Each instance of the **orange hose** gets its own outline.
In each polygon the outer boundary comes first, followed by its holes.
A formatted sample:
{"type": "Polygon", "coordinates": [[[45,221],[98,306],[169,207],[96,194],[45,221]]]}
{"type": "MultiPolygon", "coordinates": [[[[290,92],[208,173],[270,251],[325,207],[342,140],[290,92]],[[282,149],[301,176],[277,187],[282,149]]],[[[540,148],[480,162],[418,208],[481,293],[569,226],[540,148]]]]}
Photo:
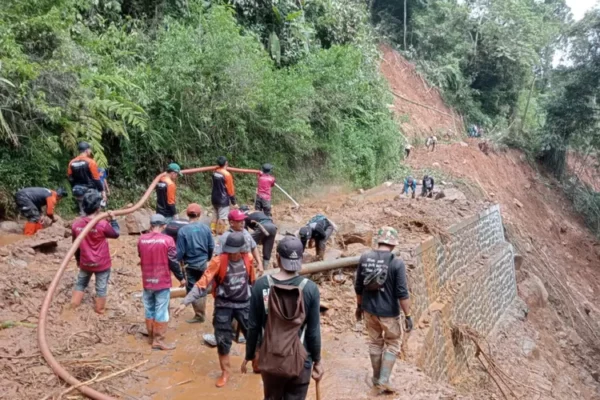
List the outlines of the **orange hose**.
{"type": "MultiPolygon", "coordinates": [[[[63,259],[60,266],[49,287],[41,308],[38,324],[38,342],[42,355],[52,370],[62,379],[73,387],[82,383],[69,373],[56,359],[53,355],[48,345],[46,334],[46,328],[49,308],[59,283],[67,267],[70,260],[74,255],[82,241],[92,228],[102,219],[109,217],[109,212],[103,212],[92,219],[85,227],[81,234],[76,238],[71,247],[63,259]]],[[[148,199],[159,181],[166,173],[160,173],[152,182],[140,200],[134,205],[128,208],[116,210],[110,212],[114,216],[120,216],[129,214],[134,212],[142,207],[148,199]]],[[[84,386],[76,388],[83,394],[93,399],[102,400],[116,400],[110,396],[97,391],[90,387],[84,386]]],[[[212,171],[219,167],[214,166],[210,166],[184,170],[180,172],[184,174],[192,174],[201,172],[212,171]]],[[[248,173],[257,173],[260,171],[246,169],[228,168],[231,172],[248,173]]]]}

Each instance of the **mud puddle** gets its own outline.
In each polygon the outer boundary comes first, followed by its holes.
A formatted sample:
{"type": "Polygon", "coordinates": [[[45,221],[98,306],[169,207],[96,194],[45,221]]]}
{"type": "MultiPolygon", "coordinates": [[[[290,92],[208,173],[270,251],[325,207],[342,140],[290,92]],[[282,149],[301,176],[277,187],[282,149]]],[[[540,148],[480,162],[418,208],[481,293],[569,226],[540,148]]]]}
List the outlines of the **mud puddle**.
{"type": "Polygon", "coordinates": [[[28,237],[24,235],[14,234],[5,234],[0,236],[0,246],[6,246],[17,242],[23,240],[27,238],[28,237]]]}

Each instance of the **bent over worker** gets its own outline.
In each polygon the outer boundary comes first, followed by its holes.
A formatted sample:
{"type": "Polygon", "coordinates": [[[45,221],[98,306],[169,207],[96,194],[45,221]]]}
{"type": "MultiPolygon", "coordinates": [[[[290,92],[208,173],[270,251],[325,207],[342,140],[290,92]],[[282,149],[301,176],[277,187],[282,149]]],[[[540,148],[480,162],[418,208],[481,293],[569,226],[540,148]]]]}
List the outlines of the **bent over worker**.
{"type": "MultiPolygon", "coordinates": [[[[264,399],[302,400],[306,398],[311,375],[317,382],[323,377],[324,371],[321,361],[320,296],[318,286],[311,280],[299,275],[302,265],[303,246],[298,238],[288,235],[281,240],[277,247],[277,262],[281,269],[278,273],[261,277],[252,288],[245,359],[241,367],[241,372],[246,373],[248,361],[252,361],[254,372],[261,366],[264,394],[264,399]],[[306,356],[298,375],[284,377],[266,370],[279,368],[275,365],[270,365],[270,355],[281,350],[275,347],[282,344],[294,350],[292,342],[299,337],[304,337],[303,344],[306,356]],[[279,310],[267,309],[267,305],[277,303],[268,301],[273,294],[278,297],[277,289],[298,287],[304,307],[300,307],[300,315],[296,314],[295,301],[292,307],[283,307],[279,310]],[[265,336],[259,352],[261,356],[258,365],[256,353],[263,331],[265,336]],[[286,315],[286,311],[293,313],[296,318],[286,315]],[[293,323],[297,324],[298,330],[294,331],[293,323]],[[283,320],[287,321],[284,326],[280,325],[283,320]],[[271,318],[271,324],[266,322],[271,318]]],[[[300,357],[299,352],[289,351],[284,363],[295,364],[295,357],[300,357]]],[[[281,304],[286,301],[280,298],[281,304]]]]}
{"type": "Polygon", "coordinates": [[[432,197],[433,193],[434,185],[434,178],[428,175],[423,176],[422,187],[421,197],[432,197]]]}
{"type": "Polygon", "coordinates": [[[257,245],[262,245],[263,254],[262,261],[263,269],[269,269],[271,257],[274,246],[277,233],[277,227],[273,222],[272,218],[260,211],[250,212],[248,206],[243,206],[239,209],[246,215],[245,222],[245,227],[252,230],[252,237],[257,245]]]}
{"type": "Polygon", "coordinates": [[[76,202],[80,216],[86,216],[82,205],[83,197],[88,190],[94,189],[101,193],[103,199],[106,201],[106,194],[104,191],[104,186],[101,180],[97,163],[92,158],[92,152],[91,145],[87,142],[80,142],[78,145],[79,155],[70,161],[67,172],[68,178],[72,188],[72,192],[76,202]]]}
{"type": "Polygon", "coordinates": [[[271,164],[267,163],[262,165],[262,167],[257,179],[257,192],[255,204],[255,209],[258,211],[262,211],[267,216],[271,217],[271,204],[272,188],[276,182],[275,177],[271,174],[273,167],[271,164]]]}
{"type": "Polygon", "coordinates": [[[395,392],[389,383],[394,364],[400,352],[404,327],[408,331],[412,330],[413,322],[410,313],[410,302],[404,262],[391,252],[398,243],[398,233],[393,227],[381,227],[376,235],[377,249],[369,251],[361,255],[355,277],[355,291],[357,298],[356,319],[361,320],[364,315],[368,335],[369,353],[373,370],[372,382],[383,391],[395,392]],[[400,320],[400,307],[405,315],[404,324],[400,320]]]}
{"type": "Polygon", "coordinates": [[[142,299],[145,311],[145,321],[150,343],[153,349],[164,350],[171,350],[176,347],[165,342],[165,336],[168,328],[171,279],[170,271],[174,274],[181,286],[185,286],[186,282],[177,259],[177,251],[173,238],[162,233],[166,225],[166,218],[160,214],[155,214],[150,218],[151,232],[141,235],[138,244],[138,251],[142,274],[143,295],[142,299]]]}
{"type": "MultiPolygon", "coordinates": [[[[215,246],[213,238],[209,228],[204,224],[200,222],[202,210],[199,204],[191,203],[185,211],[189,219],[189,223],[181,227],[177,234],[177,259],[184,264],[186,276],[186,293],[190,292],[196,283],[200,280],[207,268],[208,261],[212,258],[215,246]]],[[[202,323],[205,321],[206,297],[203,297],[192,303],[194,311],[194,318],[185,321],[189,323],[202,323]]]]}
{"type": "Polygon", "coordinates": [[[25,225],[23,234],[29,236],[33,235],[43,228],[41,213],[44,206],[46,207],[46,215],[52,222],[56,222],[57,219],[54,213],[55,207],[60,200],[68,194],[64,188],[60,188],[55,191],[49,189],[38,187],[32,187],[19,190],[15,195],[15,202],[20,214],[28,220],[25,225]]]}
{"type": "Polygon", "coordinates": [[[227,159],[223,156],[217,157],[218,168],[213,172],[212,179],[212,185],[211,202],[213,206],[215,215],[211,224],[211,229],[214,234],[220,235],[225,232],[227,224],[227,217],[231,206],[236,206],[236,201],[234,183],[231,173],[227,170],[228,164],[227,159]]]}
{"type": "Polygon", "coordinates": [[[180,166],[176,163],[172,163],[167,166],[166,175],[162,177],[156,187],[157,202],[156,209],[156,213],[164,216],[168,223],[177,215],[176,202],[176,186],[175,182],[178,177],[182,175],[180,166]]]}
{"type": "Polygon", "coordinates": [[[415,179],[411,176],[407,176],[409,177],[405,178],[404,183],[403,190],[401,194],[405,194],[405,192],[408,196],[409,189],[409,187],[412,193],[412,198],[415,198],[417,184],[415,179]]]}
{"type": "Polygon", "coordinates": [[[307,224],[299,230],[299,238],[305,250],[307,246],[312,240],[315,243],[317,259],[322,260],[325,254],[327,242],[333,232],[337,230],[337,226],[328,218],[321,214],[316,214],[307,224]]]}
{"type": "MultiPolygon", "coordinates": [[[[72,296],[71,304],[74,309],[79,306],[92,276],[95,276],[96,297],[95,302],[95,311],[99,314],[104,314],[106,303],[107,292],[112,263],[107,238],[116,239],[120,234],[120,229],[116,220],[111,216],[109,222],[105,220],[100,220],[85,237],[75,253],[77,264],[80,269],[72,296]]],[[[102,197],[96,190],[90,190],[84,196],[82,202],[83,209],[86,215],[75,220],[72,225],[72,235],[73,241],[80,235],[86,226],[98,213],[101,207],[102,197]]]]}
{"type": "Polygon", "coordinates": [[[245,243],[243,232],[232,232],[227,238],[222,254],[212,259],[208,268],[200,280],[182,301],[181,305],[175,312],[175,316],[179,315],[187,305],[196,301],[200,298],[206,296],[208,286],[212,284],[215,303],[213,322],[221,371],[221,375],[216,382],[217,387],[225,386],[230,376],[231,367],[229,355],[233,338],[232,322],[236,319],[242,332],[246,335],[250,298],[251,285],[254,284],[255,278],[251,255],[243,251],[245,243]]]}

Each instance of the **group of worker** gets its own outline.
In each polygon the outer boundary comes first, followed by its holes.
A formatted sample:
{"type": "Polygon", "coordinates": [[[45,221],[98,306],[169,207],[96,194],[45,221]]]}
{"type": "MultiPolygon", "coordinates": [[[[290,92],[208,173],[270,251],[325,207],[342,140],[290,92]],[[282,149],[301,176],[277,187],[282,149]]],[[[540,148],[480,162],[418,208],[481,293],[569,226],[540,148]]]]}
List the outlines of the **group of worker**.
{"type": "MultiPolygon", "coordinates": [[[[434,178],[428,175],[424,175],[422,182],[421,196],[430,198],[433,197],[434,183],[435,185],[434,178]]],[[[410,190],[412,198],[415,198],[416,194],[417,180],[411,176],[409,176],[404,179],[403,189],[401,194],[407,194],[408,196],[410,190]]]]}
{"type": "MultiPolygon", "coordinates": [[[[173,314],[177,317],[190,303],[195,311],[188,323],[203,323],[206,319],[206,296],[211,291],[214,298],[213,326],[221,373],[215,385],[226,386],[232,372],[229,355],[233,340],[243,334],[246,340],[246,354],[240,369],[245,374],[251,361],[253,373],[261,373],[265,399],[306,399],[311,376],[318,382],[325,372],[321,362],[320,299],[318,286],[312,281],[299,275],[307,247],[315,246],[318,260],[324,258],[327,242],[338,226],[321,213],[312,218],[294,235],[286,233],[276,247],[276,261],[280,272],[263,274],[269,268],[278,230],[271,213],[271,189],[275,184],[271,164],[264,164],[257,178],[257,192],[254,208],[237,204],[233,179],[225,157],[219,157],[212,175],[212,202],[214,217],[210,227],[201,222],[202,208],[196,203],[189,204],[185,211],[187,220],[177,218],[176,181],[182,172],[179,164],[171,163],[156,188],[156,213],[150,219],[150,231],[141,235],[137,244],[142,276],[146,334],[153,349],[170,350],[176,347],[166,340],[169,316],[171,272],[187,294],[173,314]],[[257,248],[262,245],[262,256],[257,248]]],[[[357,320],[365,319],[374,386],[382,391],[391,391],[390,376],[399,351],[403,333],[413,328],[404,262],[392,253],[399,240],[395,228],[383,227],[376,233],[377,248],[362,255],[356,272],[357,320]]],[[[119,225],[109,210],[108,217],[97,222],[83,239],[75,255],[79,270],[70,302],[73,308],[80,306],[91,277],[95,276],[95,312],[104,315],[112,264],[108,240],[120,237],[119,225]]],[[[68,175],[80,215],[71,225],[73,241],[80,236],[87,225],[106,206],[108,187],[91,155],[91,147],[86,143],[79,143],[80,155],[69,163],[68,175]]],[[[18,192],[15,198],[22,214],[31,222],[40,220],[41,207],[45,204],[48,219],[55,220],[54,205],[67,194],[64,189],[28,188],[18,192]]]]}

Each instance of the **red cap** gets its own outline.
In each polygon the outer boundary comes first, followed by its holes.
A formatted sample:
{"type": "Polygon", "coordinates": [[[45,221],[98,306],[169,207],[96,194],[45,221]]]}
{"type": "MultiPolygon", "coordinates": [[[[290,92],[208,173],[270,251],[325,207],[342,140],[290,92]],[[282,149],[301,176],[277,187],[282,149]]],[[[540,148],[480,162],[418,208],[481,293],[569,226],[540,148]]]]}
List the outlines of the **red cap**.
{"type": "Polygon", "coordinates": [[[186,210],[186,214],[188,215],[193,214],[198,216],[201,215],[202,210],[200,205],[196,203],[192,203],[190,204],[189,204],[186,210]]]}
{"type": "Polygon", "coordinates": [[[228,218],[229,220],[238,221],[244,221],[246,217],[245,213],[238,209],[234,209],[228,214],[228,218]]]}

